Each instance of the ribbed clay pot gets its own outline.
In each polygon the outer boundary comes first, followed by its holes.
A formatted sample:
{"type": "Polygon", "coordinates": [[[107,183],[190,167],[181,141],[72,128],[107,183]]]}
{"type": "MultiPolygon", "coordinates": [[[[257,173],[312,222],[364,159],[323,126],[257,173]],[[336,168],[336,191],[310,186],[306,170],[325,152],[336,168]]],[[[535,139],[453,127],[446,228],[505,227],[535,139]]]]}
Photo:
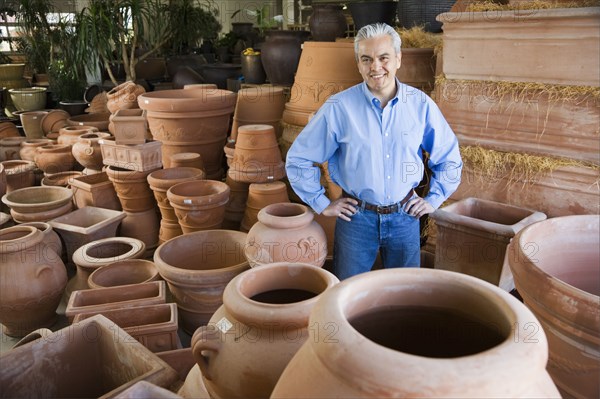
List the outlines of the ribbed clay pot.
{"type": "Polygon", "coordinates": [[[275,263],[259,268],[245,271],[230,281],[223,294],[223,304],[212,316],[207,326],[203,326],[196,330],[192,339],[192,350],[202,374],[204,384],[212,398],[226,398],[269,397],[281,374],[292,357],[308,338],[309,330],[309,316],[313,307],[323,293],[340,281],[333,274],[307,264],[289,263],[275,263]]]}
{"type": "Polygon", "coordinates": [[[0,162],[3,166],[6,177],[6,194],[19,189],[33,186],[35,183],[35,176],[34,171],[36,167],[35,163],[30,161],[16,160],[9,160],[0,162]]]}
{"type": "Polygon", "coordinates": [[[596,215],[578,215],[553,218],[530,225],[519,232],[510,243],[507,252],[507,259],[513,274],[515,285],[524,302],[539,319],[541,326],[536,325],[535,332],[543,330],[547,334],[550,354],[548,371],[564,397],[590,398],[600,396],[600,354],[597,350],[600,346],[600,231],[600,217],[596,215]]]}
{"type": "Polygon", "coordinates": [[[170,164],[170,168],[183,167],[190,167],[200,169],[205,171],[204,163],[203,163],[201,155],[198,153],[186,152],[174,154],[170,157],[171,166],[170,164]]]}
{"type": "Polygon", "coordinates": [[[13,219],[19,223],[32,222],[46,222],[57,217],[70,212],[73,207],[73,194],[71,190],[63,187],[40,187],[36,186],[16,190],[9,193],[2,197],[2,202],[10,208],[13,219]]]}
{"type": "Polygon", "coordinates": [[[239,127],[233,158],[233,162],[228,172],[229,176],[236,181],[250,183],[265,183],[282,179],[285,175],[285,167],[277,141],[273,127],[269,125],[247,125],[239,127]]]}
{"type": "Polygon", "coordinates": [[[278,203],[266,206],[258,214],[258,222],[254,224],[248,233],[247,242],[244,251],[251,267],[259,266],[276,262],[295,262],[311,264],[318,267],[323,267],[327,254],[327,240],[324,230],[314,219],[312,211],[304,205],[291,203],[278,203]]]}
{"type": "Polygon", "coordinates": [[[539,326],[539,321],[523,304],[506,292],[480,279],[454,272],[426,269],[385,269],[362,274],[343,281],[324,293],[312,310],[309,322],[309,338],[292,359],[281,376],[272,394],[273,398],[316,397],[320,398],[347,397],[379,398],[386,397],[510,397],[514,398],[559,397],[559,393],[545,369],[548,358],[547,341],[543,329],[536,329],[532,334],[530,326],[539,326]]]}
{"type": "Polygon", "coordinates": [[[28,139],[36,139],[43,138],[44,135],[41,124],[42,119],[49,111],[30,111],[28,112],[24,112],[20,114],[20,118],[23,128],[25,135],[28,139]]]}
{"type": "Polygon", "coordinates": [[[222,305],[222,294],[226,286],[232,278],[249,268],[248,263],[243,253],[246,237],[245,233],[226,230],[208,230],[181,235],[172,239],[158,247],[154,255],[154,261],[162,278],[167,281],[170,290],[177,304],[181,318],[181,326],[188,334],[193,334],[198,327],[207,323],[213,314],[222,305]]]}
{"type": "Polygon", "coordinates": [[[127,109],[138,108],[137,97],[145,92],[145,88],[130,81],[128,81],[115,87],[107,93],[107,107],[110,112],[114,114],[118,109],[127,109]]]}
{"type": "Polygon", "coordinates": [[[73,157],[71,145],[59,144],[48,144],[48,145],[37,147],[34,159],[37,166],[46,174],[51,174],[73,170],[76,162],[74,157],[73,157]]]}
{"type": "Polygon", "coordinates": [[[314,4],[312,7],[312,13],[309,20],[309,26],[311,35],[313,41],[322,42],[334,42],[336,38],[344,37],[347,29],[347,22],[342,10],[342,6],[337,4],[314,4]]]}
{"type": "Polygon", "coordinates": [[[261,60],[268,79],[271,84],[276,85],[291,86],[294,82],[294,75],[297,69],[302,49],[302,44],[310,34],[308,31],[272,30],[267,33],[266,39],[261,48],[261,60]]]}
{"type": "Polygon", "coordinates": [[[94,132],[90,133],[85,133],[79,136],[76,142],[72,146],[72,153],[76,161],[85,168],[93,170],[101,170],[103,166],[103,160],[99,141],[111,137],[110,133],[102,132],[94,132]]]}
{"type": "Polygon", "coordinates": [[[65,294],[68,299],[72,292],[78,290],[86,290],[90,288],[88,284],[88,279],[91,273],[101,267],[121,260],[142,258],[145,251],[145,246],[142,241],[128,237],[109,237],[90,242],[78,248],[73,254],[72,260],[77,267],[77,274],[68,282],[65,294]]]}
{"type": "Polygon", "coordinates": [[[20,160],[20,153],[21,144],[28,139],[25,137],[8,137],[0,139],[0,161],[15,160],[20,160]]]}
{"type": "Polygon", "coordinates": [[[153,194],[147,182],[147,177],[153,170],[138,172],[112,166],[106,168],[107,176],[113,184],[118,197],[121,203],[123,210],[130,212],[143,212],[154,208],[156,204],[153,194]]]}
{"type": "Polygon", "coordinates": [[[138,99],[140,108],[147,110],[147,117],[150,131],[155,139],[162,142],[162,156],[164,168],[170,167],[171,155],[182,152],[196,152],[201,154],[208,179],[220,179],[223,173],[222,166],[223,148],[229,129],[229,122],[235,106],[236,94],[228,90],[196,89],[194,90],[163,90],[141,95],[138,99]]]}
{"type": "Polygon", "coordinates": [[[211,180],[195,180],[176,184],[169,188],[167,192],[167,197],[176,214],[180,226],[184,234],[203,230],[220,229],[224,219],[225,206],[229,200],[230,188],[223,182],[211,180]]]}
{"type": "Polygon", "coordinates": [[[66,270],[62,261],[52,248],[44,244],[44,234],[35,227],[31,226],[16,226],[0,230],[0,320],[3,325],[3,332],[10,336],[21,337],[36,329],[51,326],[56,318],[56,311],[63,293],[67,280],[66,270]]]}
{"type": "Polygon", "coordinates": [[[20,159],[30,161],[34,161],[37,147],[38,147],[55,143],[51,139],[41,138],[38,139],[29,139],[22,142],[21,146],[19,151],[20,159]]]}
{"type": "Polygon", "coordinates": [[[274,128],[277,137],[281,136],[282,130],[280,125],[285,105],[286,99],[283,87],[261,86],[256,87],[240,89],[238,93],[235,112],[231,132],[231,139],[235,141],[237,137],[239,126],[255,124],[266,124],[270,125],[274,128]]]}
{"type": "Polygon", "coordinates": [[[258,214],[260,210],[270,204],[286,202],[290,202],[287,191],[287,187],[284,182],[277,181],[279,182],[267,183],[256,183],[250,184],[248,194],[245,212],[241,224],[241,231],[248,232],[253,225],[258,221],[258,214]]]}
{"type": "Polygon", "coordinates": [[[121,260],[102,266],[91,273],[88,279],[88,284],[91,289],[98,288],[102,288],[133,284],[140,284],[161,279],[157,269],[152,261],[141,259],[128,259],[121,260]]]}
{"type": "Polygon", "coordinates": [[[65,126],[59,130],[59,135],[57,141],[58,144],[70,145],[74,145],[78,140],[81,135],[88,133],[92,133],[100,131],[96,127],[90,126],[85,126],[78,125],[76,126],[65,126]]]}

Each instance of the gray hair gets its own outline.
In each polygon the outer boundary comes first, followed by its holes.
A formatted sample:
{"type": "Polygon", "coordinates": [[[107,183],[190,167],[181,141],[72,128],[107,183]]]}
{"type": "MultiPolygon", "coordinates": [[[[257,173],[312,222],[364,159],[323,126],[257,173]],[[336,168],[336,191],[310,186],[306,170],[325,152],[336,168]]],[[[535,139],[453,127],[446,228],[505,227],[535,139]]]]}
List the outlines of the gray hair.
{"type": "Polygon", "coordinates": [[[363,26],[357,33],[354,40],[354,47],[355,57],[358,62],[358,54],[359,42],[363,40],[373,38],[373,37],[387,35],[391,37],[393,46],[398,55],[401,51],[401,40],[400,36],[396,30],[392,27],[384,23],[375,23],[363,26]]]}

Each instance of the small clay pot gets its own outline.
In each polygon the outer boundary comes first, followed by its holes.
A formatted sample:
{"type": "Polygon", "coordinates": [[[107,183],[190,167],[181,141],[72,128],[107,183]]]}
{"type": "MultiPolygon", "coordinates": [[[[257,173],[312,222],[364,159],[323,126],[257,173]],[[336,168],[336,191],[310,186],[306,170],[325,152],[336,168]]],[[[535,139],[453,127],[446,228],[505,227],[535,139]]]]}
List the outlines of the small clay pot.
{"type": "Polygon", "coordinates": [[[36,165],[33,161],[13,160],[9,160],[0,162],[2,165],[6,179],[6,194],[19,189],[33,186],[35,183],[35,177],[34,170],[36,169],[36,165]]]}
{"type": "Polygon", "coordinates": [[[34,158],[36,165],[46,174],[53,174],[72,170],[76,162],[72,152],[71,145],[57,144],[50,144],[36,148],[36,154],[34,158]]]}
{"type": "Polygon", "coordinates": [[[153,262],[142,259],[127,259],[111,263],[101,267],[92,272],[88,279],[88,284],[90,288],[103,288],[110,287],[133,284],[138,284],[153,281],[160,279],[158,271],[153,262]]]}
{"type": "Polygon", "coordinates": [[[69,113],[63,110],[55,109],[50,111],[45,115],[41,118],[41,127],[43,132],[46,136],[50,133],[59,131],[63,127],[67,125],[67,119],[71,117],[69,113]]]}
{"type": "Polygon", "coordinates": [[[30,161],[34,161],[37,147],[39,147],[50,144],[55,143],[51,140],[46,138],[40,138],[38,139],[29,139],[22,142],[21,145],[20,152],[19,150],[20,159],[30,161]]]}
{"type": "Polygon", "coordinates": [[[245,212],[241,224],[241,231],[248,232],[253,225],[258,221],[258,214],[261,209],[270,204],[286,202],[290,202],[287,190],[285,183],[278,181],[279,182],[267,183],[254,183],[249,185],[245,212]]]}
{"type": "Polygon", "coordinates": [[[85,168],[93,170],[101,170],[103,165],[103,160],[100,145],[100,140],[110,138],[112,136],[108,133],[102,132],[95,132],[91,133],[85,133],[79,136],[76,142],[72,146],[72,153],[77,162],[85,168]]]}
{"type": "Polygon", "coordinates": [[[109,111],[113,114],[120,109],[127,109],[138,108],[137,97],[147,91],[141,86],[129,81],[112,88],[107,94],[107,103],[106,105],[109,111]]]}
{"type": "Polygon", "coordinates": [[[30,111],[28,112],[24,112],[20,114],[20,118],[25,134],[28,139],[36,139],[43,138],[44,135],[41,124],[42,118],[49,112],[45,111],[30,111]]]}
{"type": "Polygon", "coordinates": [[[123,210],[130,212],[141,212],[150,210],[155,208],[156,204],[153,193],[148,184],[147,177],[153,170],[143,171],[144,172],[133,171],[113,166],[108,166],[106,170],[108,177],[113,184],[122,206],[123,210]]]}
{"type": "Polygon", "coordinates": [[[60,187],[71,188],[71,184],[74,179],[83,175],[83,173],[79,171],[69,171],[65,172],[61,172],[45,176],[42,180],[41,183],[42,186],[56,186],[60,187]]]}
{"type": "Polygon", "coordinates": [[[98,128],[91,126],[83,126],[79,125],[77,126],[65,126],[59,130],[59,136],[57,140],[58,144],[71,145],[75,144],[80,136],[84,134],[89,133],[98,132],[98,128]]]}
{"type": "Polygon", "coordinates": [[[20,137],[9,137],[0,139],[0,161],[15,160],[20,160],[20,152],[21,144],[28,139],[27,138],[18,136],[20,137]]]}

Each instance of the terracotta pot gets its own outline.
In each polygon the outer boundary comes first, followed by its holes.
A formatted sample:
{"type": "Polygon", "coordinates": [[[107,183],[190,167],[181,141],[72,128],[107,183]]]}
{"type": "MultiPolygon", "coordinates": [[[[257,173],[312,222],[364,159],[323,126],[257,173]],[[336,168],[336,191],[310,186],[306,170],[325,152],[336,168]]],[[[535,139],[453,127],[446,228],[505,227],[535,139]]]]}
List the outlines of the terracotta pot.
{"type": "MultiPolygon", "coordinates": [[[[71,297],[71,293],[80,290],[89,290],[88,279],[92,272],[101,267],[121,260],[142,258],[145,250],[145,244],[140,240],[128,237],[112,237],[108,237],[92,241],[77,248],[73,254],[72,259],[77,268],[77,272],[67,285],[65,293],[67,298],[71,297]]],[[[66,314],[71,318],[75,315],[66,314]]],[[[110,287],[113,289],[119,287],[110,287]]]]}
{"type": "Polygon", "coordinates": [[[57,255],[63,260],[63,245],[60,237],[50,224],[45,222],[29,222],[27,223],[22,223],[18,226],[31,226],[36,228],[43,233],[43,240],[44,244],[54,250],[57,255]]]}
{"type": "Polygon", "coordinates": [[[35,178],[34,171],[36,167],[35,163],[30,161],[16,160],[9,160],[0,162],[4,170],[6,178],[6,194],[19,189],[33,186],[35,182],[35,178]]]}
{"type": "Polygon", "coordinates": [[[21,143],[27,140],[27,137],[9,137],[0,139],[0,161],[15,160],[19,160],[20,156],[19,152],[20,152],[21,143]]]}
{"type": "Polygon", "coordinates": [[[176,184],[170,187],[167,192],[167,198],[174,210],[180,225],[184,234],[203,230],[220,229],[224,219],[225,206],[229,200],[230,188],[225,183],[212,180],[194,180],[176,184]]]}
{"type": "Polygon", "coordinates": [[[19,152],[20,159],[30,161],[34,161],[35,156],[37,147],[39,147],[53,143],[53,141],[49,139],[43,138],[38,139],[29,139],[21,142],[21,146],[19,152]]]}
{"type": "Polygon", "coordinates": [[[161,168],[163,159],[162,150],[163,144],[159,141],[150,141],[143,144],[131,145],[120,145],[115,143],[114,138],[108,138],[99,140],[104,165],[117,167],[128,170],[143,172],[149,172],[161,168]]]}
{"type": "Polygon", "coordinates": [[[239,230],[242,219],[243,219],[249,192],[249,184],[233,181],[228,175],[225,182],[230,188],[230,193],[229,200],[226,206],[224,221],[224,228],[232,230],[239,230]]]}
{"type": "Polygon", "coordinates": [[[170,157],[176,153],[185,152],[196,152],[201,154],[206,169],[207,177],[219,179],[222,175],[222,148],[225,143],[229,127],[230,117],[234,110],[236,98],[235,93],[224,90],[166,90],[144,94],[139,97],[140,108],[148,110],[147,117],[150,130],[154,138],[163,143],[162,154],[163,164],[166,168],[170,167],[170,157]]]}
{"type": "Polygon", "coordinates": [[[201,156],[199,153],[183,152],[181,153],[173,154],[170,158],[170,162],[171,168],[180,167],[189,167],[205,170],[204,164],[201,156]]]}
{"type": "Polygon", "coordinates": [[[158,280],[160,276],[153,262],[142,259],[127,259],[108,264],[97,269],[91,273],[88,279],[88,286],[92,289],[144,283],[158,280]]]}
{"type": "Polygon", "coordinates": [[[114,125],[114,134],[116,144],[144,144],[146,141],[146,136],[148,130],[146,116],[146,110],[134,109],[126,109],[122,110],[118,110],[113,116],[111,120],[114,125]]]}
{"type": "Polygon", "coordinates": [[[144,257],[151,257],[153,252],[159,244],[160,220],[159,213],[156,208],[153,208],[148,210],[140,212],[134,212],[124,211],[126,217],[122,221],[119,232],[121,236],[131,237],[141,240],[146,246],[146,252],[144,257]]]}
{"type": "Polygon", "coordinates": [[[294,82],[294,75],[298,66],[302,50],[301,45],[307,38],[310,33],[306,31],[276,30],[271,30],[266,34],[266,39],[261,48],[261,60],[269,82],[274,85],[278,85],[291,86],[294,82]]]}
{"type": "Polygon", "coordinates": [[[78,125],[76,126],[65,126],[59,130],[59,136],[57,140],[58,144],[69,145],[74,145],[78,140],[80,136],[84,134],[97,132],[99,131],[96,127],[84,125],[78,125]]]}
{"type": "Polygon", "coordinates": [[[100,140],[106,139],[112,136],[108,133],[102,132],[95,132],[91,133],[85,133],[79,136],[76,142],[72,146],[72,153],[76,161],[85,168],[95,170],[101,170],[103,165],[103,160],[100,145],[100,140]]]}
{"type": "Polygon", "coordinates": [[[258,221],[258,214],[260,210],[268,205],[276,203],[289,202],[289,198],[287,192],[287,188],[284,182],[277,182],[261,184],[255,183],[249,185],[249,188],[245,213],[241,223],[241,231],[248,232],[253,225],[258,221]]]}
{"type": "Polygon", "coordinates": [[[112,182],[118,197],[121,203],[122,209],[129,212],[141,212],[150,210],[155,208],[156,204],[153,194],[147,182],[147,177],[152,171],[148,171],[138,172],[112,166],[108,166],[106,170],[109,180],[112,182]]]}
{"type": "Polygon", "coordinates": [[[246,233],[224,230],[211,230],[192,233],[173,238],[158,247],[154,255],[154,261],[163,279],[167,281],[170,290],[178,306],[181,318],[181,327],[191,335],[200,326],[206,324],[212,315],[222,304],[222,294],[226,286],[232,278],[249,268],[243,253],[243,248],[246,238],[246,233]]]}
{"type": "Polygon", "coordinates": [[[437,234],[435,262],[436,269],[450,270],[471,275],[497,285],[499,284],[507,246],[511,239],[522,229],[531,224],[546,219],[546,215],[540,212],[496,202],[472,198],[468,198],[439,209],[430,215],[437,225],[437,234]]]}
{"type": "Polygon", "coordinates": [[[42,129],[41,124],[42,118],[49,112],[45,111],[31,111],[27,112],[20,113],[20,118],[25,134],[28,139],[38,139],[44,137],[44,133],[42,129]]]}
{"type": "Polygon", "coordinates": [[[600,393],[598,370],[600,370],[600,356],[596,350],[600,342],[600,311],[598,307],[600,291],[600,218],[596,215],[579,215],[554,218],[525,227],[510,243],[507,255],[507,259],[514,276],[515,284],[525,303],[538,318],[547,335],[550,354],[548,371],[564,397],[597,397],[600,393]],[[566,264],[563,259],[570,259],[566,264]]]}
{"type": "Polygon", "coordinates": [[[73,206],[72,197],[73,195],[71,190],[63,187],[28,187],[9,192],[2,198],[2,202],[11,208],[11,214],[14,220],[20,223],[29,222],[45,222],[55,218],[71,211],[73,206]]]}
{"type": "Polygon", "coordinates": [[[546,336],[543,330],[537,330],[531,342],[526,341],[527,326],[540,324],[534,315],[515,298],[498,288],[477,278],[447,271],[423,269],[389,269],[370,272],[345,280],[324,293],[311,312],[309,338],[292,359],[281,376],[272,394],[273,398],[296,397],[399,397],[416,396],[439,397],[560,397],[557,390],[545,369],[548,357],[546,336]],[[433,379],[427,377],[433,372],[441,377],[433,379]]]}
{"type": "MultiPolygon", "coordinates": [[[[401,68],[397,71],[396,75],[401,82],[430,94],[434,88],[435,79],[436,57],[433,48],[409,48],[402,50],[402,59],[401,68]]],[[[414,94],[418,94],[415,90],[414,94]]],[[[408,96],[410,93],[406,93],[408,96]]]]}
{"type": "Polygon", "coordinates": [[[196,330],[192,339],[192,350],[203,376],[204,383],[212,398],[222,398],[270,397],[273,389],[288,362],[308,338],[310,312],[322,293],[340,281],[329,272],[306,264],[276,263],[242,273],[230,281],[223,294],[223,304],[210,319],[209,324],[196,330]]]}
{"type": "Polygon", "coordinates": [[[36,153],[34,157],[35,162],[39,169],[40,169],[46,174],[51,174],[68,171],[71,171],[75,165],[76,161],[72,153],[72,148],[70,144],[50,144],[36,148],[36,153]]]}
{"type": "Polygon", "coordinates": [[[227,174],[234,180],[247,183],[265,183],[282,179],[285,175],[285,165],[282,159],[273,127],[269,125],[247,125],[239,127],[232,164],[227,174]]]}
{"type": "MultiPolygon", "coordinates": [[[[226,158],[227,166],[230,168],[233,163],[233,158],[235,150],[235,141],[234,141],[230,138],[228,138],[228,140],[226,144],[223,148],[226,158]]],[[[232,179],[228,176],[226,178],[230,180],[232,179]]]]}
{"type": "Polygon", "coordinates": [[[115,87],[107,93],[107,107],[110,112],[114,114],[119,109],[127,109],[138,108],[137,97],[145,92],[145,88],[130,81],[128,81],[115,87]]]}
{"type": "Polygon", "coordinates": [[[0,230],[0,255],[2,259],[0,270],[0,320],[3,325],[3,331],[6,335],[21,337],[38,328],[47,327],[53,324],[56,319],[56,311],[63,293],[67,280],[66,270],[62,261],[53,248],[44,244],[44,234],[35,227],[31,226],[16,226],[0,230]]]}
{"type": "Polygon", "coordinates": [[[69,171],[67,172],[61,172],[45,176],[41,182],[41,186],[57,186],[71,189],[71,184],[74,179],[83,175],[83,173],[78,171],[69,171]]]}
{"type": "Polygon", "coordinates": [[[347,29],[347,22],[342,10],[342,6],[337,4],[315,4],[312,8],[312,13],[309,20],[309,26],[312,38],[312,40],[320,42],[334,42],[336,38],[345,36],[347,29]]]}
{"type": "Polygon", "coordinates": [[[279,203],[266,206],[258,214],[258,221],[249,231],[244,252],[251,267],[259,266],[276,262],[295,262],[311,264],[322,268],[327,254],[327,240],[323,228],[315,221],[312,212],[305,205],[288,203],[279,203]]]}
{"type": "Polygon", "coordinates": [[[42,117],[41,122],[41,127],[44,135],[54,132],[58,132],[61,128],[67,126],[67,120],[72,116],[67,112],[60,109],[53,109],[48,112],[42,117]]]}
{"type": "Polygon", "coordinates": [[[258,87],[239,89],[231,134],[231,139],[235,141],[237,137],[239,126],[254,124],[270,124],[275,130],[277,138],[281,136],[281,131],[280,122],[282,117],[286,99],[283,88],[279,87],[265,86],[258,87]]]}
{"type": "Polygon", "coordinates": [[[120,211],[122,208],[112,182],[108,178],[107,172],[103,172],[95,174],[81,176],[76,178],[71,182],[71,186],[74,196],[74,201],[77,208],[82,208],[89,206],[103,208],[120,211]]]}
{"type": "Polygon", "coordinates": [[[108,131],[108,126],[110,113],[92,113],[74,116],[73,116],[67,120],[67,126],[88,126],[95,127],[99,131],[108,131]]]}
{"type": "Polygon", "coordinates": [[[0,370],[0,385],[4,387],[3,393],[10,397],[24,396],[37,398],[66,397],[115,397],[137,382],[144,380],[162,387],[169,387],[178,379],[177,372],[142,345],[131,338],[129,334],[102,315],[96,315],[77,324],[63,328],[34,343],[16,348],[2,358],[9,364],[21,363],[29,369],[32,373],[22,373],[13,368],[5,367],[0,370]],[[43,375],[48,384],[39,384],[38,375],[43,375]],[[64,372],[65,367],[72,370],[68,373],[64,372]],[[51,362],[55,367],[46,367],[51,362]]]}
{"type": "Polygon", "coordinates": [[[18,130],[15,124],[11,122],[0,122],[0,139],[4,138],[13,137],[19,137],[20,135],[18,130]]]}

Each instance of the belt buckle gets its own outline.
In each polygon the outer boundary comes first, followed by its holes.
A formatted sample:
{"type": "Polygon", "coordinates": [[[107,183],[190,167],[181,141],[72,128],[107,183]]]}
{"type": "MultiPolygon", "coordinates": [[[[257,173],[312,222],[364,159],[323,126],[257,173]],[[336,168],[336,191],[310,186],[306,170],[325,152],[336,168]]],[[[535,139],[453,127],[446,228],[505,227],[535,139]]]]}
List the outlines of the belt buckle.
{"type": "Polygon", "coordinates": [[[378,205],[377,208],[377,213],[382,214],[388,214],[395,213],[397,210],[397,204],[394,204],[385,206],[378,205]]]}

